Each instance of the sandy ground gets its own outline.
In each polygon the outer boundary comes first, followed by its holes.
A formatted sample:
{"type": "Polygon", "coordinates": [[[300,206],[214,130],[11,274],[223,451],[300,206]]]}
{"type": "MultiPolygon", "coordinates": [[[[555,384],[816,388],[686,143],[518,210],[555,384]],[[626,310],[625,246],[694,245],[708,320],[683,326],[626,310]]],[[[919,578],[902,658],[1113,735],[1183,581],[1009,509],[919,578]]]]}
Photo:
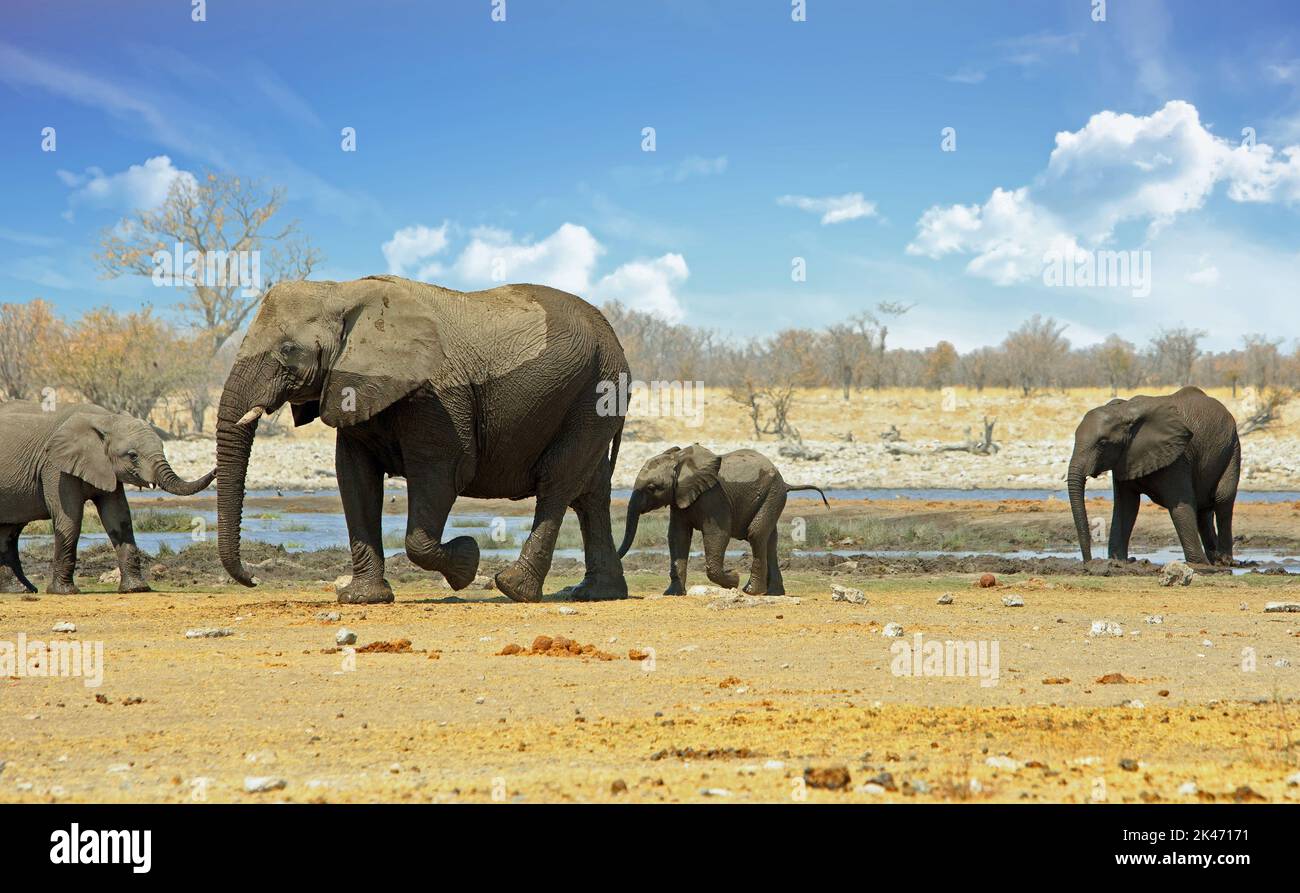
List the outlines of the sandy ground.
{"type": "MultiPolygon", "coordinates": [[[[719,453],[743,447],[758,449],[778,464],[789,481],[839,488],[978,488],[1062,489],[1075,428],[1084,412],[1111,399],[1108,389],[1080,389],[1023,396],[1017,391],[956,389],[948,402],[941,391],[906,389],[853,393],[847,402],[837,390],[811,389],[799,392],[791,416],[803,439],[805,459],[782,454],[783,443],[769,436],[755,438],[744,410],[721,389],[705,388],[698,403],[640,413],[630,410],[620,457],[614,475],[614,487],[629,488],[644,460],[672,446],[699,442],[719,453]],[[934,451],[937,446],[966,440],[970,430],[980,434],[984,417],[995,419],[994,438],[1001,448],[996,457],[934,451]],[[893,424],[902,434],[905,447],[923,450],[923,455],[890,455],[878,436],[893,424]]],[[[265,422],[262,432],[274,428],[280,436],[258,435],[250,462],[248,483],[251,488],[334,488],[334,431],[316,421],[300,429],[265,422]]],[[[1243,439],[1242,490],[1300,490],[1300,411],[1284,407],[1280,421],[1243,439]]],[[[211,439],[168,443],[167,452],[178,472],[191,477],[204,473],[216,462],[211,439]]],[[[1250,398],[1245,390],[1210,389],[1240,419],[1250,413],[1250,398]]],[[[1093,484],[1109,489],[1108,477],[1093,484]]]]}
{"type": "MultiPolygon", "coordinates": [[[[104,676],[97,689],[76,678],[0,677],[0,801],[674,801],[1043,800],[1052,801],[1255,800],[1300,802],[1300,788],[1285,781],[1300,770],[1300,615],[1263,613],[1264,602],[1298,598],[1300,585],[1278,577],[1198,577],[1189,588],[1164,589],[1151,578],[1006,577],[993,590],[974,587],[974,576],[835,579],[866,590],[868,605],[831,601],[826,573],[792,569],[786,586],[800,602],[718,610],[702,597],[661,598],[661,574],[633,576],[634,599],[616,603],[516,605],[489,591],[461,600],[430,584],[398,586],[398,603],[386,606],[340,606],[322,587],[37,597],[0,596],[0,641],[26,636],[104,642],[104,676]],[[891,644],[928,639],[998,643],[997,684],[966,676],[897,676],[891,644]],[[498,655],[511,642],[527,647],[541,636],[566,636],[615,658],[498,655]],[[365,643],[410,639],[410,653],[356,653],[335,651],[334,634],[344,624],[365,643]],[[284,780],[281,790],[245,793],[250,776],[284,780]],[[186,639],[194,627],[229,627],[227,638],[186,639]],[[1098,618],[1120,624],[1120,636],[1089,636],[1098,618]],[[901,641],[881,635],[889,622],[903,625],[901,641]],[[62,620],[76,623],[75,635],[50,632],[62,620]],[[1014,592],[1026,606],[1005,607],[1002,598],[1014,592]]],[[[548,592],[578,579],[552,573],[548,592]]]]}

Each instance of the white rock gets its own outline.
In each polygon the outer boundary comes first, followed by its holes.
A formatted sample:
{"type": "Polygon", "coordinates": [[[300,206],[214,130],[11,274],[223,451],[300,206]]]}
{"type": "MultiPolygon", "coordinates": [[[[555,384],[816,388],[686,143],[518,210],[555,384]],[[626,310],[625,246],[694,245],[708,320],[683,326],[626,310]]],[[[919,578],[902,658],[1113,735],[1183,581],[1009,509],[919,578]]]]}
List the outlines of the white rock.
{"type": "Polygon", "coordinates": [[[357,634],[344,626],[336,632],[335,641],[338,646],[345,646],[357,643],[357,634]]]}
{"type": "Polygon", "coordinates": [[[1296,772],[1286,777],[1285,782],[1288,786],[1293,787],[1300,786],[1300,772],[1296,772]]]}
{"type": "Polygon", "coordinates": [[[832,592],[831,597],[832,601],[841,602],[846,602],[859,605],[863,605],[867,604],[867,599],[862,590],[854,588],[846,587],[836,584],[831,585],[832,592]]]}
{"type": "Polygon", "coordinates": [[[1094,620],[1091,625],[1089,636],[1094,637],[1111,636],[1118,637],[1123,635],[1122,627],[1117,622],[1106,620],[1094,620]]]}
{"type": "Polygon", "coordinates": [[[1168,587],[1175,585],[1189,586],[1196,574],[1184,561],[1171,561],[1163,567],[1161,578],[1161,585],[1168,587]]]}
{"type": "Polygon", "coordinates": [[[1287,668],[1291,667],[1291,663],[1287,658],[1281,658],[1276,660],[1274,664],[1275,668],[1287,668]]]}
{"type": "Polygon", "coordinates": [[[954,600],[953,594],[949,592],[938,597],[936,603],[940,605],[949,605],[953,604],[954,600]]]}
{"type": "Polygon", "coordinates": [[[1265,606],[1264,611],[1268,613],[1293,613],[1300,612],[1300,602],[1268,602],[1265,606]]]}
{"type": "Polygon", "coordinates": [[[1018,771],[1022,766],[1020,762],[1012,758],[1005,756],[990,756],[985,761],[988,766],[999,769],[1014,771],[1018,771]]]}
{"type": "Polygon", "coordinates": [[[1194,781],[1188,781],[1180,785],[1176,792],[1181,796],[1195,796],[1198,792],[1198,787],[1194,781]]]}
{"type": "Polygon", "coordinates": [[[558,613],[567,616],[577,615],[580,612],[575,608],[566,605],[558,608],[558,613]]]}
{"type": "Polygon", "coordinates": [[[317,612],[317,619],[327,622],[337,622],[341,619],[341,615],[337,611],[317,612]]]}
{"type": "Polygon", "coordinates": [[[76,624],[68,621],[63,621],[56,623],[51,630],[56,633],[75,633],[77,630],[76,624]]]}
{"type": "Polygon", "coordinates": [[[187,639],[208,638],[217,638],[230,636],[234,635],[234,630],[227,628],[193,628],[186,631],[184,635],[187,639]]]}
{"type": "Polygon", "coordinates": [[[701,795],[708,797],[731,797],[732,793],[728,790],[723,788],[705,788],[700,791],[701,795]]]}
{"type": "Polygon", "coordinates": [[[102,584],[109,584],[120,583],[121,579],[121,573],[120,568],[115,568],[101,574],[97,581],[102,584]]]}
{"type": "Polygon", "coordinates": [[[1164,620],[1163,615],[1149,615],[1144,620],[1145,623],[1155,625],[1163,624],[1164,620]]]}
{"type": "Polygon", "coordinates": [[[352,575],[341,575],[334,580],[333,587],[336,592],[342,589],[351,583],[352,579],[352,575]]]}
{"type": "Polygon", "coordinates": [[[715,597],[730,592],[735,592],[738,590],[725,590],[717,586],[697,584],[688,588],[687,593],[688,596],[706,597],[715,597]]]}
{"type": "Polygon", "coordinates": [[[260,793],[283,789],[286,787],[286,781],[282,778],[266,776],[268,777],[246,777],[244,780],[244,791],[248,793],[260,793]]]}
{"type": "Polygon", "coordinates": [[[886,793],[886,788],[878,783],[874,782],[869,782],[860,786],[858,790],[864,793],[876,795],[886,793]]]}
{"type": "Polygon", "coordinates": [[[1013,594],[1002,596],[1002,602],[1005,607],[1024,607],[1025,603],[1021,596],[1013,594]]]}
{"type": "Polygon", "coordinates": [[[882,636],[890,638],[901,638],[904,634],[904,629],[902,625],[896,622],[887,624],[882,631],[882,636]]]}

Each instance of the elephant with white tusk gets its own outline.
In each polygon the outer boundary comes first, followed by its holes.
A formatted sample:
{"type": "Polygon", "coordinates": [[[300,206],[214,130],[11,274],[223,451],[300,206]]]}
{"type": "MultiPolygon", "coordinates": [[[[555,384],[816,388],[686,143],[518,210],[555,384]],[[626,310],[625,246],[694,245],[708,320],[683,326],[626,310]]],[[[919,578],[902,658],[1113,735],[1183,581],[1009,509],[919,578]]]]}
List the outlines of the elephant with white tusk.
{"type": "Polygon", "coordinates": [[[290,403],[295,425],[318,419],[337,430],[335,466],[352,555],[352,579],[337,595],[344,604],[393,602],[394,594],[386,578],[381,522],[384,476],[405,477],[408,493],[407,556],[419,567],[438,572],[458,591],[473,582],[479,563],[479,544],[469,535],[442,539],[448,515],[458,495],[485,498],[537,498],[533,528],[517,560],[495,576],[496,588],[515,601],[538,601],[565,511],[572,506],[581,524],[587,574],[568,594],[580,600],[625,598],[627,589],[609,525],[609,481],[625,419],[603,399],[604,386],[626,379],[629,370],[619,341],[602,313],[576,296],[540,285],[508,285],[469,294],[392,276],[376,276],[348,282],[287,281],[271,288],[244,338],[221,396],[217,425],[218,549],[224,568],[241,585],[256,584],[240,558],[240,524],[247,469],[259,417],[290,403]]]}
{"type": "Polygon", "coordinates": [[[1232,518],[1241,467],[1241,450],[1235,420],[1223,404],[1194,387],[1185,387],[1171,395],[1113,400],[1088,412],[1077,428],[1067,478],[1069,496],[1083,560],[1092,560],[1091,535],[1084,498],[1084,478],[1111,471],[1114,499],[1109,539],[1109,559],[1127,560],[1129,543],[1143,495],[1168,510],[1188,563],[1232,564],[1232,518]]]}
{"type": "Polygon", "coordinates": [[[121,575],[119,592],[150,592],[142,572],[124,485],[161,488],[174,495],[191,495],[208,487],[215,475],[215,470],[194,481],[183,480],[170,467],[157,432],[141,420],[91,404],[69,404],[48,412],[38,403],[15,401],[0,404],[0,592],[37,591],[21,570],[17,540],[26,523],[38,520],[52,519],[54,542],[52,578],[47,591],[54,594],[78,593],[73,577],[85,502],[94,502],[103,527],[116,551],[121,575]]]}
{"type": "Polygon", "coordinates": [[[752,554],[751,571],[743,590],[751,595],[785,594],[777,554],[777,525],[791,491],[816,490],[827,505],[825,494],[815,485],[788,485],[771,461],[757,451],[741,449],[718,456],[697,443],[684,449],[674,447],[648,460],[637,476],[628,505],[624,540],[618,552],[622,558],[634,542],[640,515],[670,505],[668,540],[670,563],[670,583],[665,595],[684,594],[688,560],[694,531],[702,532],[707,576],[716,585],[735,589],[740,577],[724,568],[725,551],[731,538],[748,541],[752,554]]]}

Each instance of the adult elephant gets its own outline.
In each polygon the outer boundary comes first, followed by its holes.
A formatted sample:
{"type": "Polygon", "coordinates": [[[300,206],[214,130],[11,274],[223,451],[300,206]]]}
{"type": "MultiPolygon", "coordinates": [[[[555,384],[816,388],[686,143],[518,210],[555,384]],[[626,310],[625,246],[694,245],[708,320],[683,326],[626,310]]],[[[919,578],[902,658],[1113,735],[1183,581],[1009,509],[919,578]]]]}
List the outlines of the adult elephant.
{"type": "Polygon", "coordinates": [[[171,469],[158,434],[146,422],[90,404],[67,404],[48,412],[38,403],[16,401],[0,404],[0,591],[37,591],[24,573],[19,559],[18,538],[27,522],[51,519],[55,544],[49,593],[72,594],[79,592],[73,580],[85,502],[94,502],[104,529],[116,551],[120,572],[119,592],[150,592],[142,572],[124,485],[159,487],[174,495],[191,495],[209,486],[216,471],[194,481],[183,480],[171,469]]]}
{"type": "Polygon", "coordinates": [[[1127,561],[1128,546],[1143,494],[1169,512],[1187,561],[1200,564],[1232,562],[1232,516],[1240,472],[1240,444],[1234,418],[1222,404],[1195,387],[1185,387],[1171,395],[1113,400],[1086,413],[1077,430],[1067,478],[1072,512],[1083,558],[1091,561],[1090,532],[1084,500],[1084,477],[1112,471],[1114,502],[1109,541],[1109,558],[1127,561]]]}
{"type": "Polygon", "coordinates": [[[539,285],[509,285],[469,294],[387,275],[346,282],[286,282],[271,289],[242,343],[221,397],[217,426],[219,555],[227,572],[242,585],[256,585],[240,559],[240,524],[247,466],[258,417],[289,403],[298,426],[318,417],[336,430],[336,473],[351,545],[353,576],[337,597],[341,603],[390,603],[394,594],[384,575],[381,516],[384,475],[406,477],[408,490],[407,556],[420,567],[441,572],[454,590],[467,586],[476,574],[480,550],[475,540],[464,535],[442,543],[445,522],[456,496],[517,499],[536,496],[535,522],[517,560],[495,576],[497,588],[515,601],[538,601],[566,508],[575,508],[584,541],[587,574],[569,593],[578,600],[624,598],[627,592],[609,521],[610,479],[624,419],[601,398],[605,383],[626,380],[628,366],[614,330],[596,308],[571,294],[539,285]]]}

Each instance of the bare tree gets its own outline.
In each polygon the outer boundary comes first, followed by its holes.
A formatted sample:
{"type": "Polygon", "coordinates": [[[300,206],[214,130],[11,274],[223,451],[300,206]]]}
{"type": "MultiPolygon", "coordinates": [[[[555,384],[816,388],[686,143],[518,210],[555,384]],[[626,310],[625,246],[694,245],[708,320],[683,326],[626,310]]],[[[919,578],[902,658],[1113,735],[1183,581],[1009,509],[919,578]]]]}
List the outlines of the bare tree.
{"type": "Polygon", "coordinates": [[[1193,368],[1200,354],[1199,341],[1207,333],[1182,326],[1172,329],[1162,329],[1151,339],[1149,348],[1154,373],[1159,382],[1181,387],[1191,383],[1193,368]]]}
{"type": "Polygon", "coordinates": [[[1061,336],[1067,326],[1057,324],[1055,320],[1035,314],[1007,337],[1003,343],[1009,373],[1014,384],[1021,388],[1023,396],[1028,396],[1038,389],[1045,388],[1057,383],[1056,367],[1060,359],[1069,349],[1069,341],[1061,336]]]}
{"type": "Polygon", "coordinates": [[[1097,359],[1106,382],[1110,388],[1112,397],[1116,396],[1120,388],[1133,388],[1137,383],[1140,361],[1135,345],[1116,334],[1111,334],[1097,350],[1097,359]]]}

